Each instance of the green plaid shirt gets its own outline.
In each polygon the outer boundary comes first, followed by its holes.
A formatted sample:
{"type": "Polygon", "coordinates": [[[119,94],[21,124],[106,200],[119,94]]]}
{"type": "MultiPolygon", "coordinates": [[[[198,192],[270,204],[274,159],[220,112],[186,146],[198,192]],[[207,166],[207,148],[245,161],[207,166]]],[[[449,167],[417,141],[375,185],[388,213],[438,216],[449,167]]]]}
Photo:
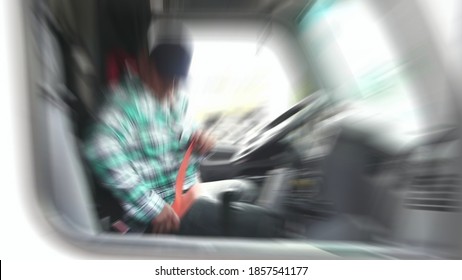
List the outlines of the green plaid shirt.
{"type": "MultiPolygon", "coordinates": [[[[186,122],[187,99],[182,94],[176,94],[174,105],[160,104],[154,96],[141,82],[138,78],[126,78],[118,87],[110,92],[109,97],[102,109],[87,141],[85,147],[85,154],[91,166],[101,183],[110,190],[120,202],[125,212],[124,220],[130,225],[136,224],[147,225],[160,213],[166,203],[172,204],[175,196],[175,183],[179,167],[189,143],[194,127],[186,122]]],[[[188,167],[185,182],[184,189],[188,188],[197,182],[197,177],[199,158],[193,156],[188,167]]]]}

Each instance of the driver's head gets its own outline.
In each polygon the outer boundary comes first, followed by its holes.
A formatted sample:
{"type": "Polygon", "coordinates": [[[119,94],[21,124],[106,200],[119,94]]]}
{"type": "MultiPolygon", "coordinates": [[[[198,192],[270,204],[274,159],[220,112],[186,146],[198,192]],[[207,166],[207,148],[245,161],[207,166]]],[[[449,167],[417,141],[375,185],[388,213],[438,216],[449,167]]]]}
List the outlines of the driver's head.
{"type": "Polygon", "coordinates": [[[150,46],[149,55],[150,62],[155,65],[156,68],[161,76],[166,79],[185,79],[188,73],[192,55],[192,49],[190,39],[183,24],[177,20],[158,20],[150,27],[148,38],[148,42],[150,46]]]}
{"type": "Polygon", "coordinates": [[[180,82],[186,78],[188,74],[192,56],[192,49],[189,37],[184,26],[178,20],[164,20],[155,20],[149,31],[148,40],[149,48],[148,57],[150,72],[153,80],[157,82],[158,91],[164,94],[169,94],[178,82],[180,82]]]}
{"type": "Polygon", "coordinates": [[[121,48],[134,58],[137,58],[139,73],[144,83],[150,86],[156,94],[162,97],[172,92],[175,84],[185,79],[188,73],[192,55],[192,50],[190,41],[185,27],[178,20],[172,19],[159,19],[151,22],[151,17],[148,0],[121,0],[113,2],[113,5],[109,5],[107,12],[110,25],[113,31],[112,35],[112,45],[121,48]]]}

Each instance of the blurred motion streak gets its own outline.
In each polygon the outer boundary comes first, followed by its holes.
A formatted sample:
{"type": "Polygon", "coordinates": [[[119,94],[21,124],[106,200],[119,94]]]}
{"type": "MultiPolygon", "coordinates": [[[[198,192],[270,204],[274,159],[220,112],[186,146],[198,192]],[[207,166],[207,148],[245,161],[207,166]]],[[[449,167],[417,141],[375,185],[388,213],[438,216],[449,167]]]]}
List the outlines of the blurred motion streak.
{"type": "MultiPolygon", "coordinates": [[[[207,182],[239,178],[251,182],[257,189],[255,196],[243,201],[235,202],[235,189],[223,194],[224,237],[238,237],[226,231],[226,223],[235,219],[245,220],[248,224],[261,222],[263,230],[277,232],[278,239],[268,238],[274,246],[287,240],[310,244],[328,253],[345,258],[454,259],[462,259],[462,184],[461,180],[462,58],[462,7],[460,1],[406,0],[314,0],[292,1],[280,6],[276,0],[240,1],[177,1],[151,1],[152,24],[162,17],[182,19],[191,31],[194,51],[188,80],[180,87],[189,97],[188,116],[217,139],[217,147],[204,158],[200,167],[201,181],[207,182]],[[246,215],[238,216],[235,209],[245,209],[246,215]]],[[[138,71],[135,58],[128,55],[123,42],[135,32],[127,26],[117,27],[109,23],[111,1],[28,1],[31,11],[32,33],[39,50],[32,50],[38,58],[31,78],[42,82],[41,89],[51,103],[66,104],[70,134],[58,139],[69,141],[64,149],[53,140],[60,126],[52,123],[54,116],[45,106],[35,111],[38,157],[45,156],[51,167],[40,183],[51,186],[47,189],[61,216],[89,232],[106,238],[111,212],[96,213],[105,200],[94,199],[84,164],[80,175],[83,183],[61,188],[53,184],[64,181],[54,168],[80,165],[79,144],[86,128],[96,114],[109,86],[114,88],[122,72],[134,73],[138,71]],[[71,164],[61,155],[70,148],[75,154],[71,164]]],[[[34,96],[33,106],[46,102],[34,96]]]]}

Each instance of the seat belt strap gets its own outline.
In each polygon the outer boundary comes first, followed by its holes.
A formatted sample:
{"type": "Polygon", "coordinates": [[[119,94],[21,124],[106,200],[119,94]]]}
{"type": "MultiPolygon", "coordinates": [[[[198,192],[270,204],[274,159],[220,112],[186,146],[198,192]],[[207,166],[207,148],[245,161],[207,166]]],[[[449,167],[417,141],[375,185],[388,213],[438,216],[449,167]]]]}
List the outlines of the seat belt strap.
{"type": "MultiPolygon", "coordinates": [[[[190,158],[195,144],[195,140],[193,140],[189,146],[185,154],[182,162],[180,166],[176,181],[175,198],[174,202],[172,205],[173,210],[178,214],[182,213],[183,211],[182,212],[183,203],[190,203],[188,202],[183,202],[183,188],[186,175],[187,168],[189,164],[190,158]]],[[[192,188],[195,186],[191,187],[192,188]]]]}

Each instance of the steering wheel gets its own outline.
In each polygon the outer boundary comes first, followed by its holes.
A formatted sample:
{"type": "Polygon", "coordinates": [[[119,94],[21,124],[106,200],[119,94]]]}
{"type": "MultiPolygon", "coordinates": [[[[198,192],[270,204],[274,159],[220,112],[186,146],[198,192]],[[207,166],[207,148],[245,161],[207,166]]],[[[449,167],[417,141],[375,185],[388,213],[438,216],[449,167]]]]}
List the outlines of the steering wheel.
{"type": "Polygon", "coordinates": [[[272,121],[266,125],[251,138],[247,141],[245,146],[235,153],[231,158],[231,162],[236,163],[241,161],[281,140],[287,134],[301,126],[324,109],[328,103],[325,95],[320,92],[316,92],[302,100],[272,121]]]}

